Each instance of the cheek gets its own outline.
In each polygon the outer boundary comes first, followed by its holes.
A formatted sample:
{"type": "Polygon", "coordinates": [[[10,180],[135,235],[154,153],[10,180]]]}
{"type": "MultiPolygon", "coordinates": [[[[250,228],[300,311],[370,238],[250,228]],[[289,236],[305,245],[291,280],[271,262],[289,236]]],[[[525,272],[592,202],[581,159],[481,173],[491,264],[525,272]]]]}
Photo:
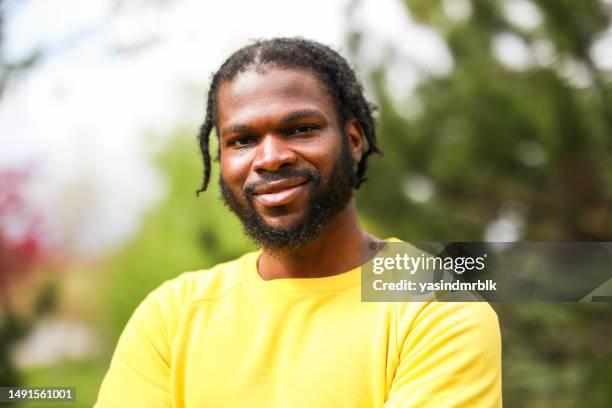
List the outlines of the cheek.
{"type": "Polygon", "coordinates": [[[240,190],[248,176],[251,160],[250,155],[246,153],[227,153],[220,152],[220,171],[227,185],[233,190],[240,190]]]}
{"type": "Polygon", "coordinates": [[[301,150],[302,156],[319,170],[324,178],[327,179],[340,156],[341,152],[341,148],[340,141],[336,140],[337,135],[330,135],[329,137],[321,138],[317,142],[307,146],[301,150]]]}

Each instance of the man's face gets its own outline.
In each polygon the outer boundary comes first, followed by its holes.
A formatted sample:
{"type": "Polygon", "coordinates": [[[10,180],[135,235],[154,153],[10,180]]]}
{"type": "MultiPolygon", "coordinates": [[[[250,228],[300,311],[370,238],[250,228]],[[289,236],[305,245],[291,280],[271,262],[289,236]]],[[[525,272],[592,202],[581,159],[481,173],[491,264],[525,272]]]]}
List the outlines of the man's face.
{"type": "Polygon", "coordinates": [[[220,135],[221,195],[225,203],[241,220],[248,235],[263,247],[274,249],[297,250],[316,238],[346,206],[352,196],[355,160],[361,155],[361,135],[355,136],[355,125],[342,129],[339,123],[334,102],[324,87],[312,73],[302,70],[265,66],[241,73],[233,80],[222,84],[218,93],[218,127],[220,135]],[[348,138],[347,128],[353,136],[348,138]]]}

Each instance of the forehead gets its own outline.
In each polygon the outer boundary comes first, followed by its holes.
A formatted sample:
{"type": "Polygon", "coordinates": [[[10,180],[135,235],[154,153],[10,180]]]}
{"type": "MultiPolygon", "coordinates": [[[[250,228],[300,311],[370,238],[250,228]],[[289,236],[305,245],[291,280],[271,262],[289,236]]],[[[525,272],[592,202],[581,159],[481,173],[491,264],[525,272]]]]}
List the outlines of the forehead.
{"type": "Polygon", "coordinates": [[[237,75],[233,80],[225,82],[220,86],[217,98],[218,125],[222,134],[224,126],[238,124],[248,124],[284,116],[299,110],[311,110],[318,111],[330,121],[335,119],[336,113],[334,102],[326,88],[314,74],[306,70],[267,66],[250,69],[237,75]]]}

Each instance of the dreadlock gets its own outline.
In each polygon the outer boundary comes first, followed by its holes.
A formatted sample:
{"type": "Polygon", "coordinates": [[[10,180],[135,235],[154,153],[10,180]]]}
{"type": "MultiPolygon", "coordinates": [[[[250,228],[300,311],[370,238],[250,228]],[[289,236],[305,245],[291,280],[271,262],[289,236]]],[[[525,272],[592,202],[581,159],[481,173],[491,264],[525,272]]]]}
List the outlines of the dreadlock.
{"type": "Polygon", "coordinates": [[[368,179],[364,177],[367,167],[368,156],[374,153],[382,153],[377,144],[375,121],[372,114],[376,107],[367,101],[363,94],[363,89],[346,60],[336,52],[328,47],[316,42],[299,38],[276,38],[268,40],[258,41],[237,51],[228,58],[213,76],[207,98],[206,118],[199,131],[199,143],[203,158],[204,166],[203,181],[197,195],[206,190],[210,180],[211,162],[209,147],[210,132],[217,126],[217,95],[220,85],[235,78],[239,73],[268,64],[283,68],[300,68],[313,72],[325,86],[335,102],[341,125],[344,126],[352,118],[357,119],[366,138],[367,144],[357,168],[355,186],[357,188],[368,179]]]}

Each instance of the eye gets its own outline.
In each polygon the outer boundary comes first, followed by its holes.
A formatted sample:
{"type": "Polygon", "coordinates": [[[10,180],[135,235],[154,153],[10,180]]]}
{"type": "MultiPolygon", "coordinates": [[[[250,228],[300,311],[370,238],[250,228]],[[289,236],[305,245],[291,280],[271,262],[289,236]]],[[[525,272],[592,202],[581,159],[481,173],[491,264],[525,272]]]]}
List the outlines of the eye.
{"type": "Polygon", "coordinates": [[[234,147],[237,148],[242,148],[247,146],[253,142],[255,137],[251,136],[239,136],[233,138],[228,141],[228,146],[234,147]]]}
{"type": "Polygon", "coordinates": [[[291,129],[288,133],[290,135],[294,135],[313,132],[318,129],[316,126],[312,125],[301,125],[291,129]]]}

